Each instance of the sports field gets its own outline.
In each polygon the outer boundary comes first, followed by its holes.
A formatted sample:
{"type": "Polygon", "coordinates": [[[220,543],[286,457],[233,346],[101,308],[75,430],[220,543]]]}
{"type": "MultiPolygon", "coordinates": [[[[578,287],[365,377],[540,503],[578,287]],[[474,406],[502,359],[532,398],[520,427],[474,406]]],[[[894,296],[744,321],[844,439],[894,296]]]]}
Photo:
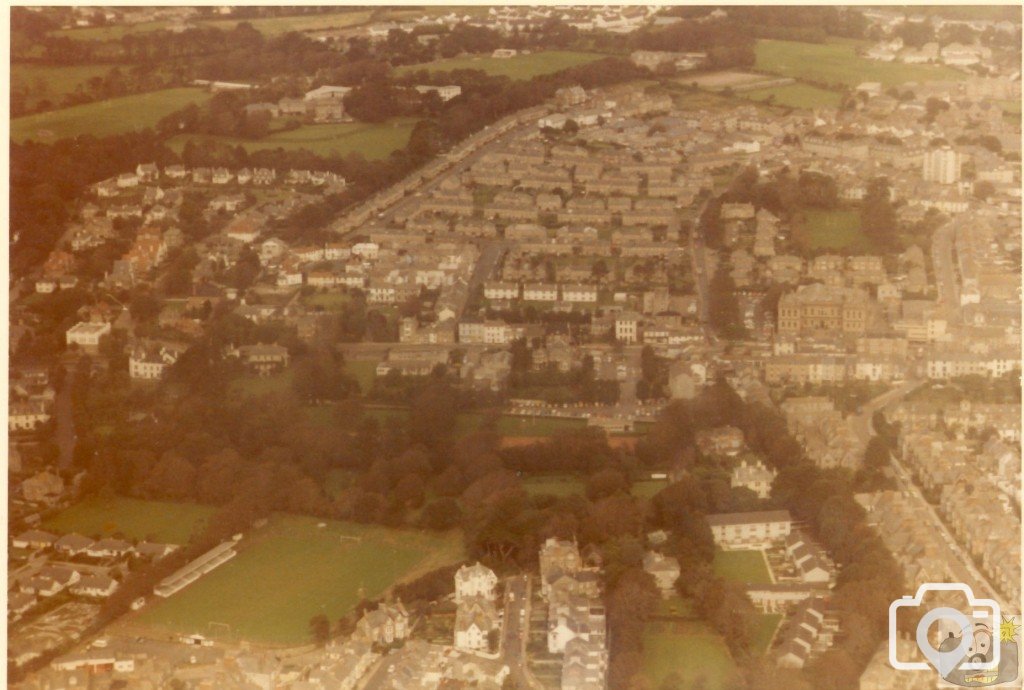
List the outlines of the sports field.
{"type": "Polygon", "coordinates": [[[11,121],[11,139],[18,143],[31,139],[46,143],[59,139],[86,134],[105,136],[151,127],[161,119],[193,102],[202,104],[212,95],[198,88],[175,88],[111,99],[17,118],[11,121]]]}
{"type": "Polygon", "coordinates": [[[241,639],[261,643],[283,645],[301,644],[310,640],[309,623],[312,616],[323,613],[333,622],[350,611],[360,599],[380,597],[394,583],[460,560],[463,556],[461,537],[456,533],[441,535],[330,521],[321,529],[316,518],[280,515],[273,518],[267,526],[250,533],[241,543],[237,557],[168,599],[155,600],[141,612],[135,622],[164,631],[205,634],[217,638],[241,639]]]}
{"type": "Polygon", "coordinates": [[[199,143],[219,143],[234,147],[240,145],[249,152],[268,149],[300,150],[305,149],[324,156],[335,154],[343,156],[353,153],[361,153],[366,159],[375,160],[385,158],[394,151],[405,147],[416,122],[416,118],[397,118],[387,122],[375,124],[356,122],[346,123],[306,125],[293,130],[273,133],[261,139],[253,141],[231,137],[196,135],[182,135],[172,138],[167,144],[179,154],[189,140],[199,143]]]}
{"type": "Polygon", "coordinates": [[[756,57],[755,68],[771,73],[828,84],[856,85],[866,81],[880,82],[884,87],[898,85],[911,81],[944,80],[960,81],[966,78],[965,73],[944,66],[914,65],[880,62],[857,56],[855,42],[836,40],[820,44],[763,39],[757,41],[755,49],[756,57]]]}
{"type": "Polygon", "coordinates": [[[861,231],[860,216],[856,211],[847,209],[830,210],[808,209],[802,212],[803,219],[794,224],[794,238],[809,249],[840,249],[849,248],[853,250],[867,249],[869,242],[867,238],[861,231]]]}
{"type": "Polygon", "coordinates": [[[736,666],[722,638],[716,634],[704,623],[697,621],[649,622],[644,635],[643,667],[645,676],[653,688],[659,688],[667,677],[673,673],[678,674],[682,682],[678,688],[702,687],[706,690],[726,690],[732,687],[736,666]],[[698,685],[698,678],[703,678],[704,685],[698,685]]]}
{"type": "Polygon", "coordinates": [[[104,77],[111,69],[112,65],[90,65],[54,66],[18,63],[12,63],[11,68],[11,93],[25,93],[25,102],[27,107],[34,107],[41,101],[46,100],[55,105],[59,105],[64,96],[75,92],[79,86],[84,84],[94,77],[104,77]]]}
{"type": "Polygon", "coordinates": [[[760,551],[747,550],[739,551],[730,551],[716,550],[713,563],[713,572],[724,579],[740,583],[771,583],[772,580],[763,555],[760,551]]]}
{"type": "Polygon", "coordinates": [[[193,533],[200,530],[214,510],[210,507],[192,504],[142,500],[124,497],[90,497],[76,504],[43,522],[40,528],[59,533],[75,532],[90,537],[101,537],[119,534],[133,540],[147,539],[165,543],[185,544],[193,533]]]}
{"type": "Polygon", "coordinates": [[[804,84],[796,83],[770,88],[752,90],[737,94],[744,98],[776,105],[804,109],[827,108],[835,108],[839,106],[842,96],[837,92],[827,90],[804,84]]]}
{"type": "Polygon", "coordinates": [[[519,80],[527,80],[536,76],[558,72],[568,68],[592,62],[607,57],[603,54],[573,51],[544,51],[525,55],[519,55],[509,58],[493,58],[489,56],[461,57],[437,60],[432,62],[399,67],[395,71],[400,74],[422,70],[433,72],[441,72],[468,69],[481,70],[492,76],[504,76],[519,80]]]}

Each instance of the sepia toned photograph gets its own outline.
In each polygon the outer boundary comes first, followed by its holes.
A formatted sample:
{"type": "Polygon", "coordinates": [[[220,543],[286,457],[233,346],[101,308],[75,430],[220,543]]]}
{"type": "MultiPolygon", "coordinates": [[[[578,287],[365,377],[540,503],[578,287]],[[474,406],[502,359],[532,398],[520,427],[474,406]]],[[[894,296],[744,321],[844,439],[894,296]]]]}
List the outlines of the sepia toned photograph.
{"type": "Polygon", "coordinates": [[[7,687],[17,690],[914,690],[1022,687],[1021,638],[1021,245],[1022,5],[998,5],[9,5],[7,587],[7,687]]]}

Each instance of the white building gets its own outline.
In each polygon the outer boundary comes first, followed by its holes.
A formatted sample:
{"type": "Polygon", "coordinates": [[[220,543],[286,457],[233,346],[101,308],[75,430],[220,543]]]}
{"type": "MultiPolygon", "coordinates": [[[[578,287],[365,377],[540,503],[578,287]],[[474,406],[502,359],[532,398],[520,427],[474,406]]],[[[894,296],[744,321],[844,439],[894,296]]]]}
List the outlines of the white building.
{"type": "Polygon", "coordinates": [[[93,349],[98,348],[101,338],[111,332],[111,323],[80,322],[69,329],[66,333],[66,342],[69,346],[73,344],[85,348],[89,348],[93,349]]]}
{"type": "Polygon", "coordinates": [[[618,341],[628,344],[634,344],[638,342],[639,338],[639,326],[640,320],[637,315],[624,313],[616,316],[615,321],[615,336],[618,341]]]}
{"type": "Polygon", "coordinates": [[[953,184],[959,181],[961,172],[962,159],[961,154],[950,147],[947,146],[929,151],[924,154],[922,175],[925,181],[931,181],[943,184],[953,184]]]}
{"type": "Polygon", "coordinates": [[[456,602],[460,603],[468,597],[481,597],[492,601],[495,596],[495,589],[497,582],[497,577],[493,571],[479,563],[470,566],[464,565],[455,573],[455,596],[456,602]]]}
{"type": "Polygon", "coordinates": [[[789,535],[792,528],[792,519],[788,511],[779,510],[777,511],[766,511],[709,515],[706,519],[711,529],[713,538],[716,544],[726,550],[739,549],[762,549],[767,547],[770,543],[784,538],[789,535]]]}
{"type": "Polygon", "coordinates": [[[742,487],[751,490],[761,499],[766,499],[770,496],[771,486],[776,474],[759,461],[750,463],[743,459],[740,465],[733,469],[730,479],[730,484],[732,488],[742,487]]]}

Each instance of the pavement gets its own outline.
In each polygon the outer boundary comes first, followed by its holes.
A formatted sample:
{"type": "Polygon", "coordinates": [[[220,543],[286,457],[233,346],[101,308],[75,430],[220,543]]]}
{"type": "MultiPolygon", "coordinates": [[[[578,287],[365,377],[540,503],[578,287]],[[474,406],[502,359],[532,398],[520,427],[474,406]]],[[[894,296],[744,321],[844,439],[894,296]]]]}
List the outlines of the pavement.
{"type": "Polygon", "coordinates": [[[504,599],[503,627],[500,648],[517,687],[538,690],[543,690],[543,686],[533,676],[528,667],[528,656],[526,650],[529,634],[531,584],[529,575],[519,575],[506,580],[504,599]]]}
{"type": "Polygon", "coordinates": [[[934,275],[938,288],[938,303],[947,319],[951,324],[961,318],[962,314],[960,307],[958,281],[953,256],[953,247],[954,229],[952,223],[947,223],[937,228],[933,235],[931,247],[934,275]]]}

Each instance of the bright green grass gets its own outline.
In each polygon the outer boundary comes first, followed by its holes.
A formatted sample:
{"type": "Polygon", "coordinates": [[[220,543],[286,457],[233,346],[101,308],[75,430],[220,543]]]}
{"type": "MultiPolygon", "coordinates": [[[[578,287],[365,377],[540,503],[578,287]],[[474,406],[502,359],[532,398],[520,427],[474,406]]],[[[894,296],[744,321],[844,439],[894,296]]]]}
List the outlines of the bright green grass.
{"type": "Polygon", "coordinates": [[[371,390],[376,377],[376,373],[377,362],[369,360],[351,360],[345,362],[345,367],[347,372],[356,379],[361,391],[365,394],[371,390]]]}
{"type": "Polygon", "coordinates": [[[699,676],[704,678],[706,690],[725,690],[731,687],[736,667],[722,638],[714,633],[705,623],[694,621],[675,621],[670,623],[660,622],[648,624],[644,637],[643,672],[654,688],[659,687],[666,677],[674,672],[682,678],[682,688],[693,687],[699,676]]]}
{"type": "Polygon", "coordinates": [[[822,89],[808,85],[796,83],[777,87],[747,91],[737,94],[742,97],[757,101],[765,101],[772,97],[771,104],[795,108],[807,109],[824,108],[835,108],[839,106],[842,97],[839,93],[822,89]]]}
{"type": "Polygon", "coordinates": [[[962,80],[966,78],[965,73],[943,66],[919,65],[908,65],[896,62],[887,63],[866,59],[855,54],[856,43],[846,42],[831,42],[820,44],[762,39],[757,41],[755,68],[771,73],[830,84],[841,84],[854,86],[865,81],[881,82],[885,86],[899,85],[912,81],[919,82],[931,80],[962,80]]]}
{"type": "Polygon", "coordinates": [[[210,143],[219,143],[234,147],[240,145],[249,152],[278,148],[290,151],[304,149],[323,156],[334,154],[343,156],[353,153],[360,153],[367,159],[376,160],[385,158],[394,151],[405,147],[416,122],[415,118],[397,118],[388,122],[375,124],[357,122],[347,123],[306,125],[294,130],[273,133],[261,139],[252,141],[231,137],[196,135],[180,135],[169,140],[168,145],[180,154],[188,140],[199,144],[210,143]]]}
{"type": "Polygon", "coordinates": [[[60,533],[76,532],[89,537],[104,536],[120,533],[133,540],[151,539],[159,542],[185,544],[192,534],[198,531],[213,512],[213,508],[191,504],[139,500],[125,497],[90,497],[76,504],[43,522],[40,528],[60,533]]]}
{"type": "Polygon", "coordinates": [[[544,51],[525,55],[518,55],[511,58],[493,58],[489,56],[461,57],[437,60],[427,63],[399,67],[395,70],[399,75],[420,70],[440,72],[468,69],[481,70],[492,76],[503,76],[519,80],[527,80],[539,75],[550,74],[598,60],[606,56],[601,54],[573,51],[544,51]]]}
{"type": "Polygon", "coordinates": [[[767,651],[773,636],[782,619],[782,614],[763,614],[755,617],[751,631],[750,644],[751,652],[757,655],[763,654],[767,651]]]}
{"type": "Polygon", "coordinates": [[[44,99],[57,106],[65,95],[75,93],[79,86],[84,86],[91,78],[104,76],[112,69],[111,65],[50,66],[18,63],[13,63],[11,67],[11,93],[26,93],[25,105],[31,108],[44,99]]]}
{"type": "Polygon", "coordinates": [[[193,102],[201,103],[211,98],[209,93],[197,88],[175,88],[117,98],[17,118],[11,121],[11,139],[19,143],[31,138],[46,143],[57,139],[86,134],[105,136],[151,127],[161,119],[193,102]]]}
{"type": "Polygon", "coordinates": [[[332,622],[349,612],[362,596],[373,598],[381,595],[396,582],[456,561],[464,556],[459,534],[440,535],[331,521],[320,529],[316,518],[276,515],[267,527],[252,532],[241,542],[238,556],[170,598],[155,601],[140,614],[138,622],[159,629],[185,633],[198,632],[216,637],[228,635],[223,626],[210,626],[210,622],[229,624],[232,638],[272,644],[293,645],[309,641],[309,619],[323,612],[332,622]],[[342,540],[343,536],[361,536],[360,542],[342,540]]]}
{"type": "Polygon", "coordinates": [[[763,556],[761,552],[752,550],[730,551],[716,550],[713,563],[713,573],[725,579],[740,583],[771,583],[771,578],[763,556]]]}
{"type": "Polygon", "coordinates": [[[810,249],[841,249],[848,248],[856,250],[866,249],[869,244],[867,237],[860,230],[860,215],[855,211],[846,209],[832,210],[808,209],[803,212],[803,222],[795,225],[794,236],[799,242],[810,249]]]}

